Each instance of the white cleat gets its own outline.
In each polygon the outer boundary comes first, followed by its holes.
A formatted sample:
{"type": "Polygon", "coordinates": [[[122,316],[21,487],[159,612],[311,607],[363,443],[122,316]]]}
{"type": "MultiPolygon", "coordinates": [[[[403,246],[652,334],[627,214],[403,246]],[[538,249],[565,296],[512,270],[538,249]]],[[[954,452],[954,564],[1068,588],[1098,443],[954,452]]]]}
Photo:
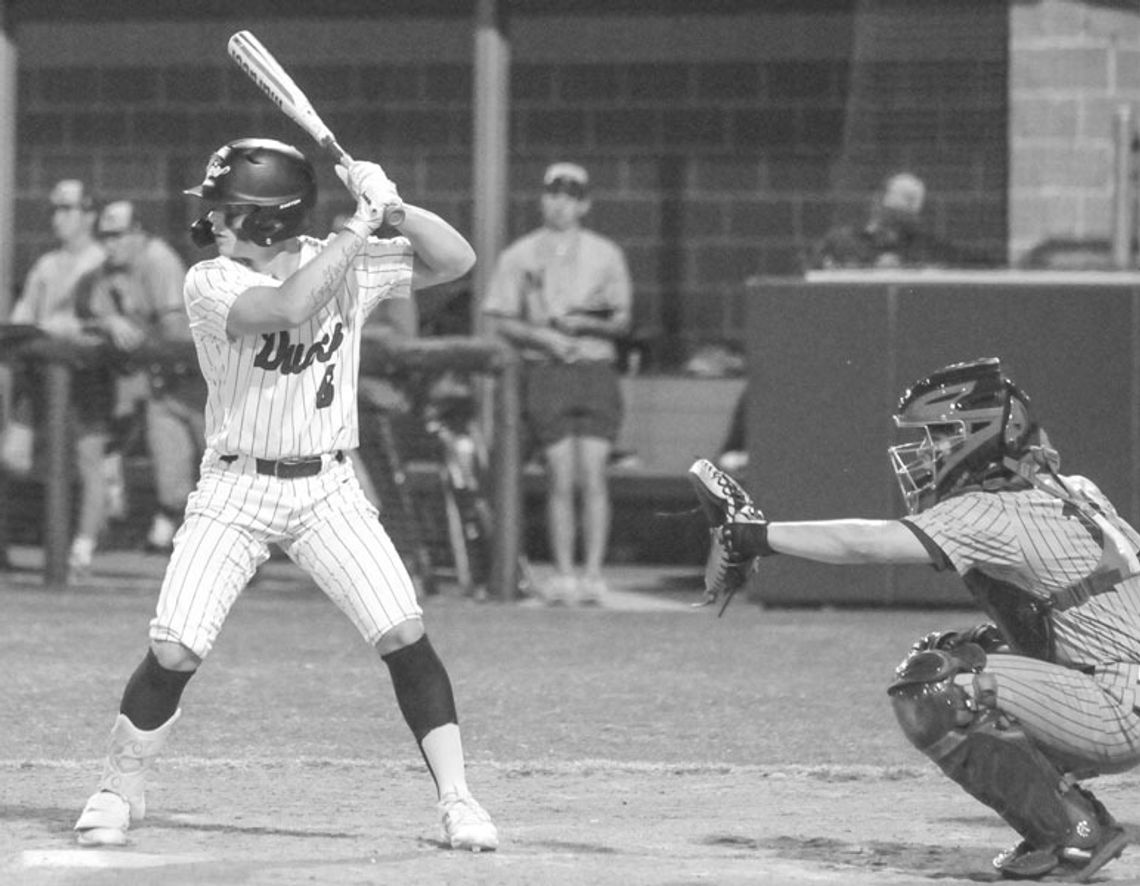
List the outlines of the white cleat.
{"type": "Polygon", "coordinates": [[[448,793],[442,798],[437,807],[440,811],[443,839],[452,849],[465,849],[476,852],[497,850],[499,843],[497,830],[489,815],[470,794],[448,793]]]}
{"type": "Polygon", "coordinates": [[[107,791],[99,791],[90,797],[74,828],[77,832],[77,843],[82,846],[121,846],[127,843],[126,833],[130,825],[130,807],[127,801],[117,794],[107,791]]]}

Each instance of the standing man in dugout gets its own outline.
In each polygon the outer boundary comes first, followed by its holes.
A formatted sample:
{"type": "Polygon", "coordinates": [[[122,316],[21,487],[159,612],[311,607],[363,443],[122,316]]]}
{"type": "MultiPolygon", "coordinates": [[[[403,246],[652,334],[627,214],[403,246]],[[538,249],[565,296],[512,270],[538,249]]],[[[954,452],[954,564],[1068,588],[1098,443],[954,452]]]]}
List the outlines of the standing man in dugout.
{"type": "Polygon", "coordinates": [[[178,721],[183,690],[210,651],[231,607],[275,544],[306,572],[347,616],[388,667],[397,702],[436,784],[442,837],[449,847],[490,851],[498,846],[496,826],[468,789],[458,717],[449,676],[427,636],[411,577],[358,482],[346,453],[358,447],[359,344],[367,316],[386,298],[409,298],[414,290],[456,279],[469,271],[476,257],[468,241],[439,216],[410,204],[394,238],[373,237],[391,207],[402,206],[398,191],[379,165],[359,160],[335,169],[356,202],[356,211],[340,230],[320,240],[307,235],[317,197],[316,172],[301,152],[276,140],[249,138],[227,143],[211,156],[202,183],[186,192],[202,201],[205,211],[192,230],[198,246],[216,246],[218,255],[193,265],[186,278],[185,301],[200,366],[208,386],[205,456],[164,576],[145,656],[125,685],[101,780],[75,825],[81,846],[123,845],[129,828],[145,816],[145,777],[178,721]]]}
{"type": "Polygon", "coordinates": [[[624,253],[617,244],[581,225],[591,206],[588,173],[578,164],[559,162],[545,170],[541,203],[543,226],[512,243],[499,258],[483,308],[491,328],[520,350],[525,363],[524,411],[530,434],[543,449],[548,479],[547,524],[555,575],[542,593],[548,603],[602,604],[607,590],[602,572],[610,534],[611,508],[607,471],[610,453],[619,433],[623,409],[618,377],[616,341],[628,333],[631,324],[632,285],[624,253]],[[581,576],[574,572],[579,539],[584,550],[581,576]]]}
{"type": "Polygon", "coordinates": [[[1100,774],[1125,772],[1140,763],[1140,560],[1140,537],[1090,479],[1059,473],[1060,458],[1033,417],[1028,397],[1005,375],[997,358],[949,365],[914,383],[903,395],[894,414],[895,425],[917,438],[889,449],[909,515],[899,520],[849,519],[796,522],[768,521],[734,480],[705,459],[694,463],[689,475],[713,528],[707,584],[710,597],[733,593],[761,558],[778,554],[834,564],[922,564],[956,572],[989,622],[957,630],[935,631],[919,639],[901,662],[887,691],[903,734],[953,781],[999,814],[1020,837],[992,863],[1006,879],[1087,879],[1124,850],[1129,835],[1080,781],[1100,774]]]}
{"type": "Polygon", "coordinates": [[[118,199],[104,205],[99,217],[96,233],[107,254],[104,263],[80,282],[81,299],[87,302],[115,349],[146,368],[120,380],[118,412],[131,411],[140,399],[145,405],[146,446],[152,467],[157,508],[146,537],[147,549],[168,553],[195,479],[203,447],[206,386],[191,354],[180,355],[179,346],[190,347],[190,330],[182,294],[187,268],[170,244],[146,231],[134,202],[118,199]]]}
{"type": "MultiPolygon", "coordinates": [[[[99,209],[95,197],[85,183],[76,179],[63,179],[55,184],[50,193],[50,223],[58,245],[38,258],[29,271],[9,321],[16,324],[34,324],[57,339],[87,346],[99,344],[98,330],[91,328],[91,318],[78,298],[78,282],[103,261],[105,254],[94,234],[99,209]]],[[[69,571],[73,579],[86,575],[92,567],[93,556],[107,523],[107,490],[105,464],[114,400],[115,374],[108,360],[96,359],[85,363],[72,373],[70,411],[74,426],[74,456],[80,487],[78,520],[69,553],[69,571]]],[[[42,394],[38,373],[30,367],[19,368],[14,383],[15,416],[34,428],[42,394]]],[[[34,461],[30,447],[20,466],[5,465],[15,472],[31,471],[34,461]]]]}

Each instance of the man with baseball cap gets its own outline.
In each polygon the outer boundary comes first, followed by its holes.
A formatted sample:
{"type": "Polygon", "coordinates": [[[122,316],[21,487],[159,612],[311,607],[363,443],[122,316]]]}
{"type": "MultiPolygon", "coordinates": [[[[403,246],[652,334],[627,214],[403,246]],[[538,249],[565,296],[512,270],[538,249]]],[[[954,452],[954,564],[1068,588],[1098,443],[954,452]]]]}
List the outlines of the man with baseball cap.
{"type": "Polygon", "coordinates": [[[169,551],[187,499],[193,487],[197,465],[204,447],[203,413],[207,388],[189,348],[191,338],[182,292],[187,268],[178,253],[163,239],[149,232],[135,202],[122,199],[106,203],[99,215],[96,233],[107,254],[104,264],[86,277],[80,287],[113,346],[124,354],[138,355],[145,344],[158,352],[162,342],[186,344],[183,355],[174,347],[162,348],[163,360],[143,360],[146,370],[120,380],[120,414],[139,403],[145,405],[147,449],[152,463],[156,508],[146,540],[148,550],[169,551]]]}
{"type": "Polygon", "coordinates": [[[631,320],[632,286],[623,250],[612,241],[582,226],[582,219],[591,207],[589,174],[577,163],[555,162],[545,170],[541,202],[543,225],[510,245],[499,258],[483,309],[493,328],[520,351],[526,365],[524,410],[531,435],[543,451],[548,474],[547,529],[556,573],[543,594],[549,603],[602,603],[606,590],[602,570],[608,541],[611,515],[607,470],[610,453],[620,427],[622,407],[616,362],[616,341],[628,332],[631,320]],[[579,523],[575,497],[582,495],[581,519],[584,559],[581,577],[575,574],[575,554],[579,523]]]}
{"type": "MultiPolygon", "coordinates": [[[[103,261],[104,253],[93,232],[98,210],[94,196],[81,179],[62,179],[55,184],[49,193],[51,229],[58,245],[38,258],[27,273],[20,298],[14,306],[10,319],[13,324],[36,324],[50,335],[75,342],[92,341],[77,305],[77,283],[103,261]]],[[[114,378],[110,366],[97,361],[74,371],[71,384],[71,407],[75,430],[74,451],[80,488],[78,520],[69,555],[69,570],[75,578],[91,570],[94,551],[106,524],[106,485],[104,463],[114,399],[114,378]]],[[[15,411],[17,418],[33,421],[35,404],[42,402],[39,378],[33,367],[20,368],[15,381],[16,394],[15,411]]]]}

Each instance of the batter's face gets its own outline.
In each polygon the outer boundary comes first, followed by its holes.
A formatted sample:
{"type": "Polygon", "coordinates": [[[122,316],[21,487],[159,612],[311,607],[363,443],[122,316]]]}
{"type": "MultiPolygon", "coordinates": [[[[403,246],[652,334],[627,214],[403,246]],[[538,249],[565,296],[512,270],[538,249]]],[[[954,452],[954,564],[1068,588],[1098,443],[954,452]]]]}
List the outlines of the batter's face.
{"type": "Polygon", "coordinates": [[[242,247],[254,247],[254,244],[239,240],[237,234],[248,213],[236,211],[232,208],[220,207],[211,210],[206,214],[211,223],[215,241],[215,245],[220,255],[232,258],[239,257],[249,257],[249,253],[245,252],[242,247]]]}

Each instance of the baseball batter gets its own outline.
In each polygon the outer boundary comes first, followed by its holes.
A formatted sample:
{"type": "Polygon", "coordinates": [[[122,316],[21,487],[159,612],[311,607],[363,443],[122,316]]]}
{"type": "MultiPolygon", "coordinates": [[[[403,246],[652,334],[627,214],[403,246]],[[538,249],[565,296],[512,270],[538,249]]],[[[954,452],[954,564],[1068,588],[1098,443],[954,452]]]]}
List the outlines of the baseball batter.
{"type": "Polygon", "coordinates": [[[781,553],[829,563],[910,563],[954,570],[991,622],[962,630],[934,632],[918,640],[898,668],[888,691],[899,723],[908,739],[966,791],[995,810],[1020,836],[1020,842],[993,859],[999,874],[1010,879],[1068,876],[1083,881],[1124,850],[1127,833],[1077,779],[1127,770],[1140,763],[1140,718],[1136,685],[1140,674],[1140,537],[1089,479],[1059,474],[1059,458],[1032,417],[1028,399],[992,358],[948,366],[915,383],[902,397],[894,417],[898,427],[915,431],[920,439],[889,450],[910,514],[901,520],[767,521],[734,480],[703,459],[691,468],[694,485],[714,528],[710,579],[713,593],[738,587],[758,557],[781,553]]]}
{"type": "Polygon", "coordinates": [[[409,297],[412,290],[458,278],[473,266],[474,250],[455,229],[433,213],[408,205],[398,238],[380,239],[371,235],[400,195],[379,164],[359,161],[335,169],[357,202],[356,211],[340,231],[320,241],[306,235],[317,194],[314,168],[296,148],[269,139],[243,139],[226,144],[211,156],[202,184],[185,192],[202,200],[207,210],[192,229],[196,244],[216,244],[218,255],[192,266],[185,282],[185,298],[193,338],[208,391],[201,479],[190,497],[161,589],[147,653],[125,687],[101,781],[75,825],[82,846],[124,844],[128,828],[145,816],[144,780],[178,718],[183,689],[210,651],[233,603],[276,543],[349,617],[388,667],[398,703],[436,783],[444,841],[453,848],[496,849],[497,828],[468,790],[456,709],[448,674],[428,639],[410,576],[355,477],[346,453],[358,445],[356,402],[362,326],[369,312],[383,299],[409,297]]]}

